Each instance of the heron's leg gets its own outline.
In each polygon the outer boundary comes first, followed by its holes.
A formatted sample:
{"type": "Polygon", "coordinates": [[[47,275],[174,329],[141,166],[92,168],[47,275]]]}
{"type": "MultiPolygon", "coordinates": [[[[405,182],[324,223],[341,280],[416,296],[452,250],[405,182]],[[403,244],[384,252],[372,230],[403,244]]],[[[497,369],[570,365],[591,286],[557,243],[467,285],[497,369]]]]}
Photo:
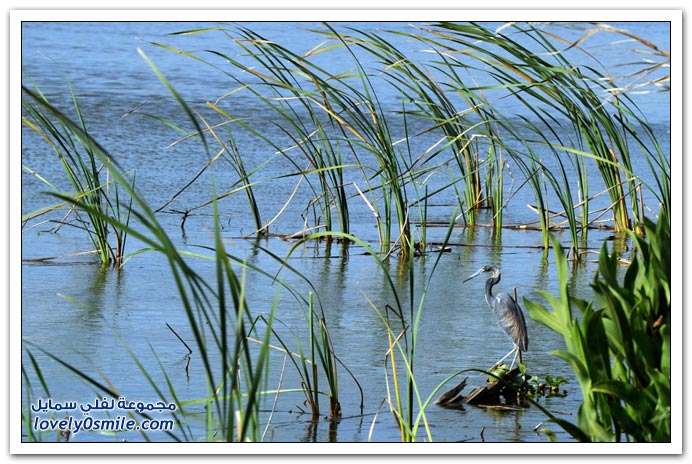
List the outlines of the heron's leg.
{"type": "Polygon", "coordinates": [[[501,360],[496,363],[496,366],[500,366],[505,359],[510,355],[515,352],[516,348],[517,347],[515,347],[504,356],[501,360]]]}
{"type": "Polygon", "coordinates": [[[513,358],[512,365],[511,363],[510,372],[513,368],[518,355],[521,363],[521,351],[517,348],[519,347],[515,347],[515,350],[513,350],[515,354],[513,358]]]}

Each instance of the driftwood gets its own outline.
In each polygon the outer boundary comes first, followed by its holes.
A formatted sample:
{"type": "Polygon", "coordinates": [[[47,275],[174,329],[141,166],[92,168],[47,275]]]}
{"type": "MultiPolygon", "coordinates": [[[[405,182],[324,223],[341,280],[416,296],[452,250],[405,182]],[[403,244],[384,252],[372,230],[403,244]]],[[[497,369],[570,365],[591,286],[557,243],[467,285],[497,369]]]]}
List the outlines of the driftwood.
{"type": "Polygon", "coordinates": [[[487,381],[485,386],[480,386],[475,388],[467,395],[462,395],[461,392],[466,386],[468,377],[463,379],[458,385],[441,395],[435,400],[435,404],[441,407],[452,409],[462,409],[465,404],[491,408],[503,408],[514,409],[513,405],[520,403],[523,388],[514,386],[511,381],[516,375],[520,373],[519,369],[515,368],[504,375],[502,380],[492,378],[487,381]]]}

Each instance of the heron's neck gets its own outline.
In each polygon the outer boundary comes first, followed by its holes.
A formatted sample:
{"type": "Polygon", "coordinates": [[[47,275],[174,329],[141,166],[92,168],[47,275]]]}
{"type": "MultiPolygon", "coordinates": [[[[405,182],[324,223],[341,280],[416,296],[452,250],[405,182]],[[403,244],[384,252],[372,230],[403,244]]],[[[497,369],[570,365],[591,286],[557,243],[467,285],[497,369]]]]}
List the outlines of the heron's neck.
{"type": "Polygon", "coordinates": [[[492,290],[493,286],[497,284],[500,280],[500,276],[493,276],[486,281],[485,290],[485,295],[486,301],[488,305],[492,306],[492,302],[494,299],[494,295],[493,297],[492,290]]]}

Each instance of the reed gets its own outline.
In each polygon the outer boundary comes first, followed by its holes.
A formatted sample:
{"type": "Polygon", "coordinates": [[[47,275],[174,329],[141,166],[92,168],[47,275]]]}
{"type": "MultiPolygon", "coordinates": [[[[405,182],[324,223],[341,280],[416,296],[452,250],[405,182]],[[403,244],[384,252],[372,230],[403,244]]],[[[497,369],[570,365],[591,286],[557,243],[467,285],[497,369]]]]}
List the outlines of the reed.
{"type": "MultiPolygon", "coordinates": [[[[276,307],[269,314],[259,351],[255,357],[249,345],[249,335],[255,329],[254,318],[250,313],[245,299],[244,286],[233,270],[230,257],[226,252],[221,238],[218,211],[214,202],[214,258],[216,274],[215,286],[204,280],[186,261],[157,219],[153,211],[137,193],[108,153],[80,126],[54,108],[46,100],[38,100],[42,107],[54,117],[75,137],[91,148],[95,159],[99,159],[111,173],[113,179],[129,196],[136,206],[130,210],[145,231],[136,230],[117,217],[104,213],[98,203],[83,203],[77,198],[64,197],[66,201],[76,204],[88,214],[137,238],[151,250],[162,253],[167,259],[200,356],[210,395],[205,399],[208,418],[207,440],[254,440],[262,437],[258,419],[269,354],[269,340],[276,307]],[[213,365],[212,359],[218,359],[219,365],[213,365]]],[[[55,357],[51,357],[107,394],[117,398],[117,392],[55,357]]]]}
{"type": "MultiPolygon", "coordinates": [[[[207,417],[207,441],[258,440],[262,438],[259,416],[261,400],[266,394],[266,372],[269,358],[270,340],[277,335],[274,329],[275,314],[279,303],[278,296],[267,316],[253,316],[247,307],[243,281],[247,269],[278,282],[297,296],[297,292],[275,276],[248,264],[228,254],[221,236],[216,192],[212,192],[212,204],[214,208],[214,246],[201,249],[212,252],[211,256],[178,251],[164,229],[159,223],[154,212],[130,185],[123,187],[138,206],[131,211],[146,232],[139,231],[113,217],[104,217],[108,223],[125,230],[144,243],[149,250],[162,253],[167,257],[196,345],[195,354],[201,358],[209,393],[208,397],[192,402],[180,401],[165,372],[163,373],[170,388],[169,394],[181,405],[179,422],[184,425],[187,415],[184,404],[204,404],[207,417]],[[185,260],[190,257],[212,259],[215,266],[215,283],[207,281],[185,260]],[[233,268],[234,263],[243,269],[243,279],[237,277],[233,268]],[[251,341],[259,342],[258,351],[251,348],[251,341]],[[221,365],[214,365],[213,359],[218,359],[221,365]],[[260,330],[259,320],[265,329],[260,330]]],[[[309,356],[300,356],[302,368],[304,389],[312,401],[316,418],[319,414],[319,378],[324,374],[329,388],[330,415],[336,419],[342,414],[338,398],[338,380],[337,363],[324,315],[317,317],[311,293],[307,300],[298,298],[308,309],[306,318],[310,339],[309,356]],[[321,373],[316,369],[320,364],[323,368],[321,373]]],[[[102,152],[96,152],[113,172],[114,182],[122,182],[125,178],[113,163],[112,157],[102,152]]],[[[66,365],[71,370],[102,390],[106,394],[113,396],[116,392],[104,390],[96,380],[73,367],[66,365]]],[[[163,399],[164,395],[141,361],[135,358],[143,374],[163,399]]],[[[198,134],[205,132],[220,142],[217,132],[202,118],[198,134]]],[[[66,126],[81,136],[89,137],[67,118],[59,114],[66,126]]],[[[267,250],[268,254],[276,259],[288,270],[296,272],[287,262],[267,250]]],[[[83,206],[87,213],[104,216],[92,206],[83,206]]],[[[191,433],[188,426],[182,439],[190,439],[191,433]]],[[[173,92],[172,84],[166,81],[166,85],[173,92]]],[[[288,343],[280,338],[281,345],[288,343]]]]}
{"type": "MultiPolygon", "coordinates": [[[[392,246],[391,239],[395,231],[392,221],[396,220],[398,238],[395,243],[404,252],[409,249],[410,233],[404,171],[383,109],[379,101],[372,81],[355,53],[350,51],[348,41],[338,39],[338,33],[331,29],[341,46],[346,49],[356,69],[355,73],[331,74],[310,61],[310,55],[315,55],[325,50],[314,50],[305,56],[300,56],[282,46],[243,27],[237,29],[238,38],[233,41],[260,66],[249,66],[217,51],[208,52],[258,79],[258,84],[239,83],[279,116],[286,124],[280,128],[294,144],[288,148],[279,148],[278,152],[284,154],[289,149],[298,149],[309,162],[309,169],[300,168],[296,163],[296,175],[317,175],[317,181],[314,185],[308,180],[315,193],[315,204],[322,204],[321,211],[327,230],[334,230],[330,210],[333,206],[337,212],[341,232],[349,233],[349,219],[348,200],[343,168],[352,167],[360,170],[371,194],[381,192],[382,202],[373,197],[368,203],[376,209],[382,250],[390,253],[392,246]],[[360,160],[366,155],[373,156],[377,164],[373,176],[367,173],[369,167],[360,160]],[[343,162],[346,151],[356,162],[353,166],[343,162]],[[372,184],[378,176],[381,182],[372,184]]],[[[237,80],[230,71],[224,71],[232,79],[237,80]]],[[[185,31],[191,33],[205,31],[185,31]]]]}
{"type": "MultiPolygon", "coordinates": [[[[329,417],[335,419],[341,417],[342,413],[341,406],[339,400],[339,386],[338,377],[337,360],[327,326],[326,320],[323,313],[319,319],[315,314],[312,294],[310,294],[309,305],[309,312],[310,322],[309,326],[310,340],[310,349],[313,366],[315,366],[318,359],[320,364],[329,388],[329,417]],[[316,331],[314,325],[315,322],[319,325],[316,331]]],[[[313,376],[315,387],[317,386],[318,373],[313,369],[313,376]]]]}
{"type": "MultiPolygon", "coordinates": [[[[260,393],[265,385],[269,354],[269,343],[276,305],[270,310],[259,351],[255,358],[250,348],[249,337],[255,326],[255,318],[250,312],[245,298],[244,287],[232,267],[230,256],[226,253],[219,220],[218,203],[214,200],[214,258],[216,274],[216,289],[208,284],[184,261],[154,217],[148,217],[161,244],[157,247],[168,257],[181,299],[203,363],[210,395],[207,400],[206,412],[208,416],[207,438],[210,442],[216,437],[211,424],[218,424],[220,440],[233,441],[260,440],[262,431],[259,423],[260,393]],[[215,369],[211,362],[211,353],[220,360],[220,365],[215,369]]],[[[151,68],[175,98],[202,135],[202,126],[184,100],[151,61],[142,53],[151,68]]],[[[206,141],[202,136],[204,147],[208,149],[206,141]]],[[[218,198],[215,190],[211,198],[218,198]]],[[[207,130],[209,125],[203,120],[207,130]]]]}
{"type": "Polygon", "coordinates": [[[41,369],[36,359],[31,350],[26,349],[26,354],[31,366],[31,370],[40,384],[42,393],[36,394],[38,387],[33,386],[29,368],[23,364],[21,370],[23,398],[22,396],[23,405],[27,406],[22,408],[22,421],[26,438],[24,440],[30,442],[38,442],[45,441],[44,435],[40,431],[36,431],[32,425],[34,416],[33,411],[29,405],[33,405],[35,396],[42,397],[51,397],[51,393],[41,369]]]}
{"type": "Polygon", "coordinates": [[[295,336],[296,351],[290,348],[286,337],[273,330],[274,337],[281,346],[281,351],[287,355],[288,359],[294,367],[301,381],[301,389],[306,398],[306,402],[309,407],[312,421],[318,421],[322,412],[320,398],[325,395],[329,400],[329,419],[334,420],[339,419],[342,414],[341,406],[339,401],[338,360],[335,354],[324,315],[318,316],[315,309],[312,291],[309,295],[307,314],[305,314],[308,334],[308,349],[306,353],[303,349],[299,336],[295,336]],[[324,392],[320,387],[320,382],[322,378],[326,381],[328,389],[324,392]]]}
{"type": "MultiPolygon", "coordinates": [[[[321,205],[319,213],[315,215],[316,222],[323,221],[327,230],[334,230],[331,209],[336,211],[339,230],[349,233],[349,219],[347,194],[342,171],[348,166],[343,162],[343,149],[339,140],[333,137],[334,130],[340,130],[335,123],[340,118],[331,110],[326,85],[331,76],[305,59],[245,28],[238,28],[240,38],[232,40],[267,72],[261,72],[236,60],[227,54],[216,51],[207,51],[213,56],[219,57],[232,66],[230,71],[196,55],[159,44],[165,48],[203,62],[224,72],[230,80],[238,85],[237,89],[219,98],[212,106],[225,117],[225,123],[230,122],[236,123],[274,149],[275,153],[281,154],[297,169],[293,175],[304,176],[315,196],[310,205],[321,205]],[[229,113],[218,108],[221,102],[242,90],[252,94],[278,117],[282,123],[272,122],[292,142],[291,146],[281,146],[276,140],[272,140],[251,126],[253,121],[246,121],[242,118],[232,118],[229,113]],[[241,81],[233,71],[234,66],[258,78],[260,82],[251,84],[241,81]],[[301,167],[291,154],[296,150],[303,154],[309,163],[308,167],[301,167]],[[318,177],[316,184],[311,181],[311,175],[318,177]],[[324,115],[331,118],[325,123],[324,115]]],[[[179,34],[190,34],[210,32],[206,29],[185,31],[179,34]]],[[[352,150],[348,142],[344,145],[352,150]]]]}
{"type": "MultiPolygon", "coordinates": [[[[390,270],[385,257],[356,236],[349,236],[347,240],[359,246],[374,259],[382,270],[385,282],[391,291],[392,304],[386,303],[382,307],[364,295],[370,305],[382,321],[387,335],[388,349],[384,356],[384,364],[388,395],[387,403],[401,433],[401,440],[405,442],[418,441],[419,429],[423,428],[427,441],[433,441],[432,430],[427,419],[426,410],[442,386],[459,373],[453,375],[437,386],[429,396],[425,397],[418,387],[415,377],[414,369],[418,338],[418,333],[425,305],[425,295],[444,253],[438,252],[422,293],[416,299],[414,267],[412,261],[416,255],[413,243],[410,243],[411,250],[403,255],[409,259],[403,266],[403,272],[407,273],[409,308],[405,312],[400,292],[390,274],[390,270]]],[[[304,241],[316,239],[326,235],[342,235],[342,233],[322,231],[305,237],[293,247],[293,251],[304,241]]],[[[449,225],[441,250],[446,246],[453,230],[455,212],[449,225]]]]}
{"type": "MultiPolygon", "coordinates": [[[[22,85],[22,106],[23,112],[22,121],[25,126],[35,131],[53,150],[74,190],[70,193],[57,191],[50,182],[45,181],[52,189],[51,194],[73,205],[73,212],[79,229],[84,230],[98,253],[100,262],[104,265],[111,265],[119,269],[124,263],[128,228],[114,227],[103,217],[113,217],[120,223],[128,224],[130,217],[131,200],[121,200],[121,187],[109,179],[110,171],[99,159],[97,151],[105,151],[96,145],[90,135],[76,95],[70,86],[70,93],[79,131],[74,131],[62,122],[62,113],[52,105],[35,84],[33,89],[22,85]]],[[[59,222],[65,225],[67,216],[59,222]]],[[[31,217],[47,213],[49,209],[31,217]]],[[[132,174],[131,184],[136,181],[132,174]]]]}
{"type": "MultiPolygon", "coordinates": [[[[389,380],[388,364],[386,360],[390,361],[392,383],[387,382],[388,394],[388,405],[400,428],[402,441],[409,442],[418,440],[418,432],[421,426],[428,441],[433,441],[432,431],[426,415],[426,409],[436,393],[449,379],[443,382],[426,398],[419,389],[416,381],[414,369],[417,346],[420,342],[418,334],[425,306],[426,295],[432,279],[444,253],[440,251],[436,256],[429,275],[420,294],[416,298],[414,266],[412,262],[414,255],[413,251],[408,254],[410,261],[406,267],[408,274],[409,311],[407,315],[399,303],[399,298],[395,298],[396,306],[385,305],[384,311],[380,310],[371,300],[371,305],[385,325],[389,348],[385,357],[385,374],[389,380]],[[398,358],[404,365],[398,370],[398,358]]],[[[441,249],[447,245],[453,229],[456,212],[452,215],[441,249]]],[[[397,291],[390,279],[395,296],[397,291]]]]}
{"type": "MultiPolygon", "coordinates": [[[[469,108],[457,108],[446,89],[447,83],[438,81],[425,65],[420,65],[380,35],[374,34],[363,33],[345,38],[374,56],[382,66],[388,81],[412,107],[402,109],[402,118],[421,119],[430,121],[433,125],[422,133],[407,135],[405,139],[408,144],[413,137],[419,137],[435,130],[441,130],[444,142],[439,147],[431,146],[424,154],[424,158],[417,162],[421,164],[432,161],[449,149],[453,151],[453,158],[459,169],[459,174],[463,184],[463,201],[458,207],[467,211],[466,216],[469,225],[475,225],[475,211],[480,206],[482,195],[478,153],[473,143],[475,137],[471,134],[477,124],[467,120],[465,116],[474,111],[477,106],[474,100],[475,95],[464,95],[469,108]]],[[[424,41],[422,37],[411,35],[414,40],[424,41]]]]}
{"type": "MultiPolygon", "coordinates": [[[[593,162],[603,181],[616,230],[634,229],[645,232],[649,240],[631,235],[640,253],[627,272],[625,286],[615,282],[615,259],[601,252],[601,279],[593,283],[603,310],[569,295],[566,285],[566,263],[560,245],[554,241],[561,284],[561,299],[549,298],[553,312],[526,301],[531,316],[564,335],[567,351],[560,354],[578,371],[585,399],[577,428],[555,419],[578,439],[662,439],[671,406],[655,396],[669,394],[669,364],[669,332],[666,316],[654,312],[669,303],[669,275],[665,276],[665,226],[670,227],[670,162],[638,109],[597,71],[580,69],[569,63],[545,33],[531,27],[516,26],[501,34],[476,24],[441,24],[404,35],[432,48],[432,59],[419,64],[379,34],[338,31],[328,24],[320,34],[328,40],[302,56],[246,28],[215,28],[180,32],[185,35],[221,31],[254,65],[239,62],[234,53],[215,51],[195,53],[154,44],[224,72],[236,88],[208,105],[212,118],[193,110],[151,60],[141,54],[194,127],[179,140],[200,141],[208,159],[202,173],[223,155],[238,178],[230,190],[220,193],[214,189],[205,205],[213,205],[213,244],[200,246],[201,253],[180,252],[152,209],[135,190],[134,181],[89,132],[74,95],[76,121],[58,110],[36,89],[22,88],[26,97],[24,123],[48,141],[62,162],[76,193],[56,195],[66,204],[71,205],[104,261],[123,266],[126,237],[134,237],[150,250],[166,256],[194,341],[208,395],[191,401],[180,397],[167,373],[161,369],[168,391],[159,388],[150,368],[135,357],[142,373],[163,400],[180,404],[179,425],[191,421],[190,408],[204,405],[206,441],[262,440],[261,405],[269,393],[267,372],[274,339],[297,372],[314,420],[322,413],[320,399],[328,397],[330,418],[341,416],[339,363],[316,288],[288,262],[293,251],[307,240],[343,241],[358,245],[380,265],[392,296],[388,302],[368,301],[382,322],[387,339],[384,367],[388,392],[387,404],[405,441],[417,441],[422,427],[427,441],[434,438],[425,410],[432,400],[418,391],[416,354],[427,290],[444,253],[438,253],[421,294],[415,287],[414,258],[426,259],[428,202],[452,189],[459,202],[444,239],[446,245],[458,217],[473,227],[479,208],[491,207],[497,237],[503,226],[503,212],[515,194],[512,170],[517,166],[534,198],[545,249],[557,216],[563,218],[569,231],[573,256],[578,259],[580,238],[594,221],[588,169],[593,162]],[[309,285],[308,294],[228,253],[221,235],[218,203],[228,195],[245,192],[258,236],[268,231],[260,216],[261,202],[253,188],[263,167],[280,157],[290,162],[293,170],[280,176],[304,179],[312,193],[305,211],[311,211],[317,233],[303,234],[285,258],[258,247],[309,285]],[[279,292],[267,315],[250,312],[245,288],[247,273],[271,278],[294,297],[304,313],[308,344],[281,336],[276,328],[279,292]],[[352,184],[374,214],[380,240],[379,251],[351,232],[348,188],[352,184]],[[280,138],[264,133],[255,120],[224,107],[225,99],[245,91],[274,115],[280,138]],[[240,130],[273,150],[275,156],[252,168],[236,142],[240,130]],[[312,57],[341,50],[350,69],[330,72],[316,65],[312,57]],[[661,206],[657,225],[645,220],[641,193],[645,188],[661,206]],[[391,278],[388,258],[399,250],[399,272],[407,276],[408,289],[400,290],[391,278]],[[378,96],[381,80],[401,98],[399,109],[392,112],[378,96]],[[632,171],[631,158],[636,152],[645,158],[654,180],[647,182],[632,171]],[[509,117],[499,109],[506,99],[515,99],[528,114],[509,117]],[[197,257],[213,262],[213,280],[204,279],[193,263],[197,257]],[[647,397],[638,417],[630,385],[637,385],[647,397]],[[426,177],[437,172],[449,173],[449,181],[431,188],[426,177]],[[411,229],[411,217],[421,222],[418,242],[411,229]],[[655,331],[656,344],[641,336],[641,330],[655,331]],[[376,59],[380,67],[370,68],[361,51],[376,59]],[[645,292],[646,279],[658,279],[659,284],[645,292]],[[481,72],[488,82],[475,82],[471,72],[481,72]],[[571,308],[580,310],[582,322],[575,322],[571,308]],[[563,211],[551,211],[554,197],[563,211]],[[647,269],[663,266],[664,276],[647,269]],[[225,66],[218,65],[208,57],[221,58],[225,66]],[[618,96],[604,100],[599,91],[618,96]],[[596,342],[607,339],[611,344],[604,348],[596,342]],[[211,139],[220,146],[213,156],[211,139]],[[595,380],[583,373],[598,373],[595,380]],[[140,230],[129,223],[134,217],[140,230]]],[[[117,390],[36,347],[101,392],[116,398],[117,390]]],[[[43,390],[49,390],[31,353],[28,358],[43,390]]],[[[195,439],[189,425],[171,439],[185,441],[195,439]]],[[[29,382],[28,365],[23,367],[28,402],[36,385],[29,382]]],[[[178,122],[161,121],[180,128],[178,122]]]]}
{"type": "MultiPolygon", "coordinates": [[[[227,136],[224,141],[210,126],[208,129],[220,146],[226,158],[238,176],[238,181],[241,185],[242,190],[245,192],[253,220],[256,233],[263,235],[268,232],[262,221],[260,210],[253,188],[253,183],[250,178],[258,169],[248,172],[230,127],[225,125],[227,136]]],[[[214,109],[225,116],[231,118],[214,104],[214,109]]],[[[223,194],[219,198],[223,198],[223,194]]]]}
{"type": "MultiPolygon", "coordinates": [[[[206,202],[186,208],[184,212],[172,210],[170,212],[183,214],[181,229],[188,215],[199,209],[207,207],[214,202],[243,191],[247,198],[249,208],[255,227],[255,233],[262,236],[267,230],[267,225],[263,223],[259,204],[253,189],[257,181],[251,180],[267,162],[263,163],[250,170],[246,167],[244,159],[236,142],[236,138],[228,122],[235,121],[233,117],[214,103],[207,102],[207,106],[222,117],[222,122],[212,125],[198,113],[193,113],[186,103],[178,101],[187,107],[186,113],[195,119],[194,131],[186,130],[177,122],[143,111],[143,105],[131,111],[128,115],[135,115],[156,121],[182,134],[180,138],[171,143],[169,147],[189,140],[202,139],[208,158],[207,163],[183,186],[159,207],[155,209],[156,213],[163,211],[180,195],[195,184],[197,180],[215,164],[219,159],[226,160],[238,177],[236,181],[232,183],[229,190],[206,202]],[[207,144],[205,134],[209,134],[220,146],[220,151],[213,156],[209,156],[210,148],[207,144]],[[225,130],[225,136],[220,132],[221,127],[225,130]]],[[[153,63],[149,65],[154,67],[153,63]]]]}
{"type": "MultiPolygon", "coordinates": [[[[502,97],[516,99],[542,122],[557,143],[548,140],[537,126],[528,124],[523,128],[529,131],[517,139],[548,147],[559,166],[554,188],[564,208],[572,235],[573,247],[577,244],[575,229],[578,225],[572,213],[575,207],[569,184],[564,182],[566,170],[561,159],[566,153],[578,156],[573,162],[579,175],[579,188],[583,191],[585,187],[584,160],[589,159],[595,162],[611,200],[615,230],[626,230],[632,228],[628,207],[638,216],[641,207],[639,198],[635,198],[636,186],[641,179],[632,172],[631,158],[633,150],[632,140],[658,172],[652,172],[657,180],[667,164],[649,127],[644,136],[638,136],[634,128],[647,126],[645,120],[636,114],[634,105],[606,76],[591,68],[584,72],[570,63],[543,32],[529,26],[512,25],[499,34],[476,24],[462,24],[440,23],[438,29],[425,29],[431,35],[423,39],[438,48],[438,55],[442,56],[436,69],[444,71],[451,80],[450,84],[466,94],[487,94],[504,89],[510,92],[502,97]],[[480,84],[470,88],[453,68],[482,70],[489,77],[500,84],[480,84]],[[563,116],[574,129],[573,133],[579,137],[573,143],[563,142],[562,137],[553,127],[564,126],[564,121],[557,120],[555,115],[563,116]],[[581,151],[565,149],[571,145],[582,146],[581,151]],[[523,45],[527,41],[538,48],[530,49],[523,45]],[[611,102],[606,95],[617,95],[611,102]],[[541,56],[551,56],[551,62],[541,56]]],[[[495,109],[487,109],[498,105],[488,98],[475,98],[486,107],[482,110],[496,116],[498,123],[505,131],[509,130],[509,121],[495,109]]],[[[510,145],[497,130],[486,132],[493,143],[501,143],[512,158],[527,155],[509,150],[510,145]]],[[[651,192],[664,202],[667,197],[665,184],[670,175],[663,174],[663,185],[651,192]]],[[[588,197],[583,194],[580,203],[584,215],[588,210],[588,197]]],[[[582,229],[587,222],[582,218],[582,229]]]]}
{"type": "MultiPolygon", "coordinates": [[[[503,226],[502,212],[513,196],[506,175],[513,164],[521,169],[536,200],[544,246],[548,247],[548,230],[553,226],[546,205],[550,195],[555,195],[571,239],[573,254],[578,260],[580,239],[592,222],[588,178],[588,162],[595,163],[610,201],[615,230],[631,229],[631,213],[636,221],[643,212],[641,189],[647,187],[664,206],[668,201],[669,165],[652,132],[631,101],[601,71],[573,66],[554,44],[567,40],[529,26],[512,25],[493,32],[478,24],[439,24],[401,35],[430,47],[433,59],[420,63],[397,48],[383,34],[363,33],[346,27],[341,33],[328,24],[319,33],[328,39],[302,56],[246,28],[212,28],[227,35],[258,67],[242,63],[226,53],[206,51],[253,77],[255,82],[244,81],[215,63],[207,62],[226,73],[239,86],[227,96],[246,89],[280,117],[282,131],[294,144],[288,149],[301,151],[310,164],[308,168],[297,167],[294,175],[305,176],[315,195],[311,205],[322,205],[315,217],[316,227],[322,219],[327,230],[333,230],[331,208],[337,210],[341,232],[348,234],[349,212],[344,177],[346,168],[359,170],[372,196],[368,203],[375,212],[383,251],[389,252],[396,224],[399,249],[406,254],[411,236],[409,207],[426,202],[430,196],[415,188],[417,178],[453,161],[458,168],[457,178],[437,192],[463,184],[459,197],[462,217],[469,225],[476,225],[476,210],[486,206],[492,208],[493,226],[498,232],[503,226]],[[313,63],[312,57],[341,50],[349,57],[354,69],[329,72],[313,63]],[[384,110],[376,91],[382,80],[402,96],[402,110],[397,114],[384,110]],[[644,154],[658,185],[650,186],[632,171],[631,154],[635,150],[644,154]],[[527,110],[519,125],[498,109],[509,97],[527,110]],[[443,135],[420,155],[412,155],[411,141],[424,140],[436,133],[443,135]],[[405,135],[401,140],[394,139],[389,121],[393,117],[401,118],[405,135]],[[381,68],[372,73],[356,50],[373,56],[381,68]],[[409,120],[428,121],[429,126],[412,134],[409,120]],[[377,163],[372,176],[366,155],[377,163]],[[351,165],[344,163],[345,152],[357,162],[351,165]],[[412,185],[416,195],[410,199],[412,185]],[[550,164],[543,159],[552,156],[550,164]]],[[[200,55],[171,48],[175,52],[204,62],[200,55]]],[[[180,32],[186,34],[210,32],[210,29],[180,32]]],[[[287,149],[275,145],[278,153],[287,154],[287,149]]]]}
{"type": "MultiPolygon", "coordinates": [[[[416,34],[403,34],[407,37],[435,47],[433,51],[437,59],[429,63],[419,64],[379,36],[371,34],[361,36],[349,36],[348,40],[374,55],[384,67],[384,74],[405,99],[413,102],[414,109],[403,109],[404,116],[432,122],[431,126],[415,136],[420,136],[440,130],[446,142],[428,149],[422,163],[428,163],[451,149],[459,169],[465,199],[460,202],[465,220],[471,225],[475,225],[475,210],[486,205],[492,209],[493,225],[498,232],[503,225],[502,212],[505,206],[505,171],[509,165],[502,152],[506,152],[524,168],[529,164],[513,144],[506,142],[504,132],[512,136],[512,140],[528,146],[524,138],[493,105],[484,94],[482,87],[467,85],[462,75],[468,66],[452,56],[449,44],[441,51],[436,35],[432,37],[416,34]],[[458,96],[469,108],[456,109],[451,96],[458,96]],[[487,150],[486,160],[480,160],[479,154],[482,149],[487,150]],[[484,172],[486,194],[482,195],[481,186],[484,172]]],[[[545,213],[541,221],[545,239],[548,228],[545,213]]],[[[524,170],[529,180],[538,172],[534,169],[524,170]]],[[[534,196],[538,199],[543,200],[542,189],[538,189],[534,196]]],[[[406,136],[407,144],[411,137],[406,136]]]]}
{"type": "Polygon", "coordinates": [[[411,236],[408,207],[409,203],[406,188],[406,169],[396,145],[388,119],[388,115],[380,102],[373,80],[355,51],[355,45],[326,23],[327,28],[338,45],[344,48],[354,64],[356,71],[353,79],[359,86],[345,84],[345,79],[341,79],[339,87],[332,84],[329,94],[334,102],[338,103],[346,117],[344,129],[348,129],[356,136],[355,145],[374,157],[378,167],[376,173],[380,178],[380,183],[377,187],[381,192],[383,210],[380,235],[382,241],[381,248],[389,254],[394,244],[405,257],[411,248],[411,236]],[[394,231],[393,220],[396,220],[396,232],[399,236],[393,245],[390,241],[394,231]]]}

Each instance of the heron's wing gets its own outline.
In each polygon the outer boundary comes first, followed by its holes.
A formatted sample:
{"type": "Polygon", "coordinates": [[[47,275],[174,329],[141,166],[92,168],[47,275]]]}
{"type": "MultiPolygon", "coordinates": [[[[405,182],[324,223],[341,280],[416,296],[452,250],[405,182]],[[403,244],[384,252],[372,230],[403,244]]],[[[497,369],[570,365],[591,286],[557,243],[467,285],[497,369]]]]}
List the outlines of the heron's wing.
{"type": "Polygon", "coordinates": [[[508,293],[499,293],[495,298],[496,300],[492,306],[494,315],[498,324],[522,351],[526,351],[528,347],[528,339],[524,316],[522,310],[513,298],[508,293]]]}

